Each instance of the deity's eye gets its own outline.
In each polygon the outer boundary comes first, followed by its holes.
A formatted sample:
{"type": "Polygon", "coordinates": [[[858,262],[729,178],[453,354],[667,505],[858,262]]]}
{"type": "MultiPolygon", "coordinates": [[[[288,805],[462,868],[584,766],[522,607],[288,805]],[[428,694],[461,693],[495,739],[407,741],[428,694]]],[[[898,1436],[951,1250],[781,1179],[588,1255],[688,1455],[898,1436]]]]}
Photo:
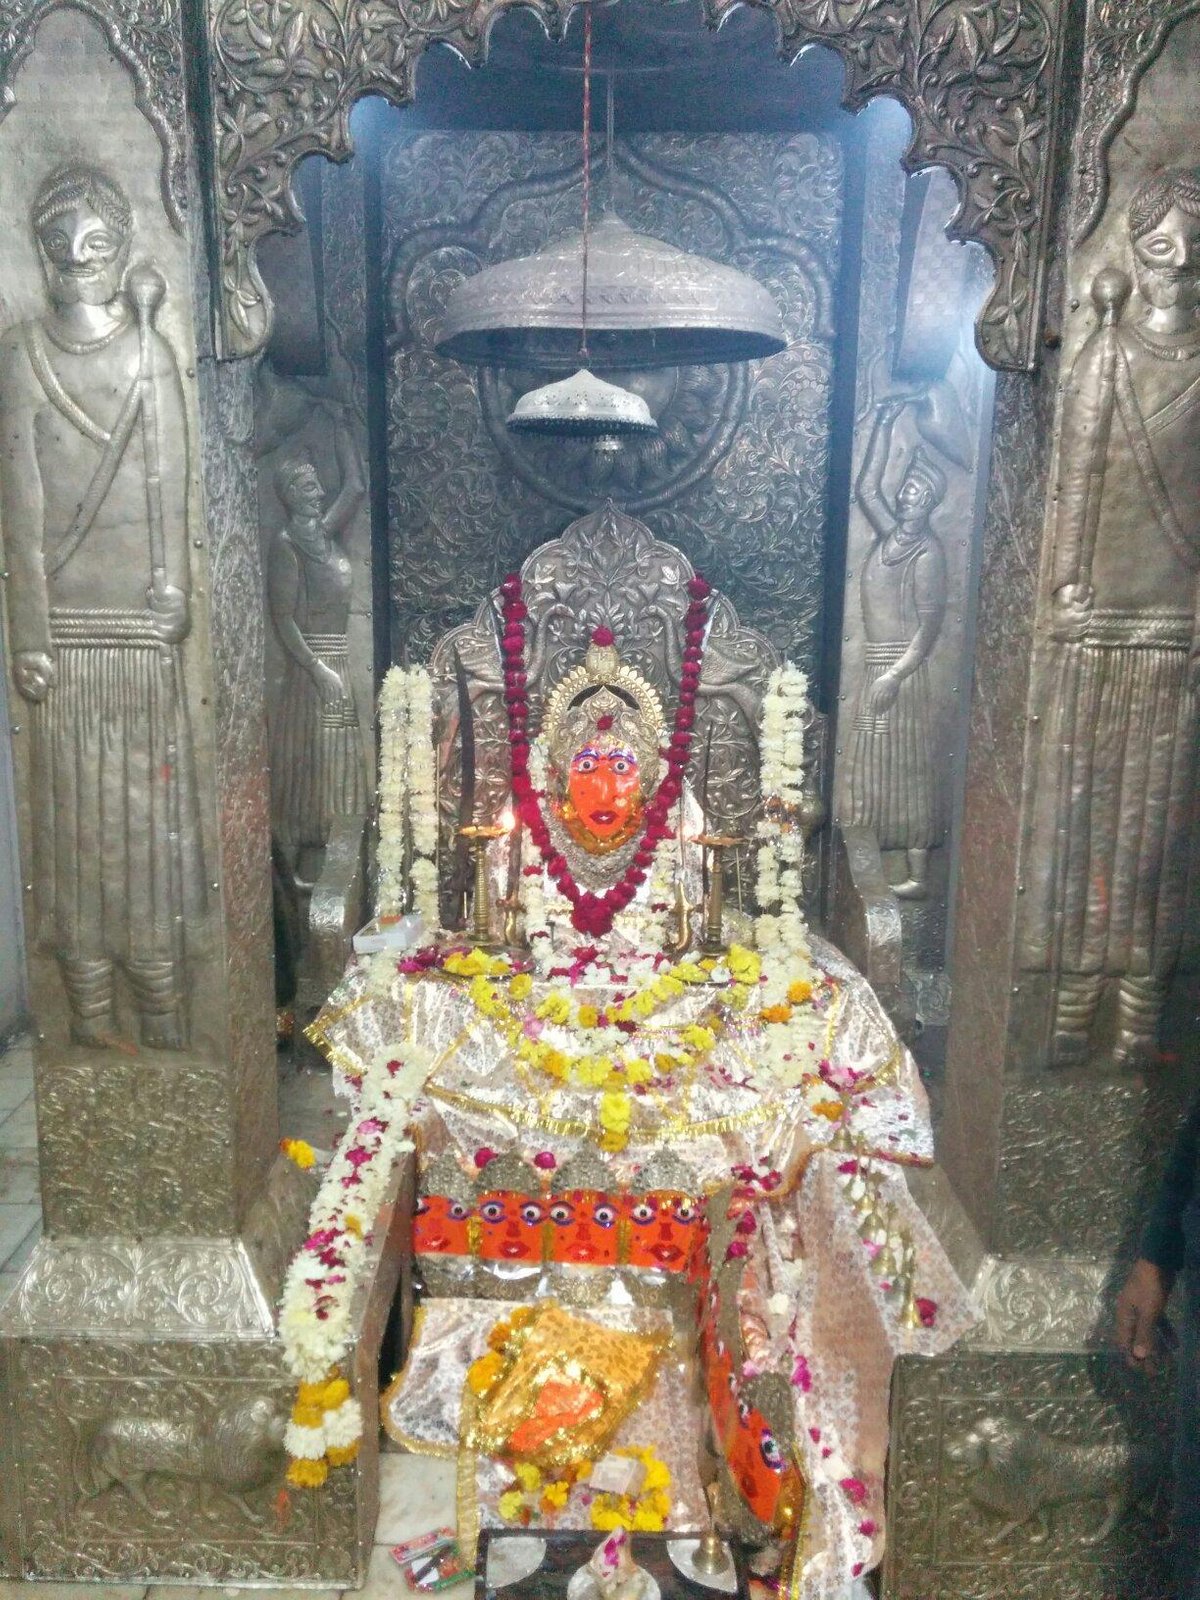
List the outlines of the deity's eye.
{"type": "Polygon", "coordinates": [[[448,1207],[448,1213],[451,1219],[457,1221],[462,1221],[468,1219],[470,1207],[466,1203],[456,1200],[450,1200],[448,1207]]]}
{"type": "Polygon", "coordinates": [[[610,1203],[602,1202],[596,1205],[593,1214],[594,1221],[599,1226],[606,1228],[612,1227],[616,1220],[616,1210],[610,1203]]]}
{"type": "Polygon", "coordinates": [[[740,1424],[745,1425],[748,1421],[750,1411],[750,1407],[745,1399],[739,1397],[737,1401],[737,1413],[740,1424]]]}
{"type": "Polygon", "coordinates": [[[60,259],[65,255],[69,247],[69,240],[66,234],[57,229],[52,229],[39,236],[42,247],[46,254],[55,260],[60,259]]]}
{"type": "Polygon", "coordinates": [[[536,1202],[529,1201],[522,1204],[520,1213],[522,1220],[527,1226],[535,1226],[543,1220],[542,1206],[536,1202]]]}
{"type": "Polygon", "coordinates": [[[416,1203],[415,1211],[415,1215],[420,1216],[426,1215],[430,1209],[428,1200],[423,1196],[419,1196],[416,1203]]]}
{"type": "Polygon", "coordinates": [[[504,1220],[506,1212],[505,1203],[501,1200],[493,1199],[484,1202],[480,1209],[480,1215],[485,1222],[492,1223],[497,1223],[504,1220]]]}
{"type": "Polygon", "coordinates": [[[760,1441],[760,1453],[765,1464],[771,1471],[779,1473],[783,1471],[784,1463],[781,1451],[772,1433],[764,1427],[760,1441]]]}
{"type": "Polygon", "coordinates": [[[636,771],[636,761],[625,753],[612,756],[610,764],[612,772],[621,775],[636,771]]]}
{"type": "Polygon", "coordinates": [[[634,1222],[640,1225],[647,1225],[653,1221],[655,1216],[655,1207],[645,1199],[635,1203],[631,1211],[631,1217],[634,1222]]]}
{"type": "Polygon", "coordinates": [[[579,755],[572,760],[572,768],[576,773],[589,774],[597,770],[598,762],[593,755],[579,755]]]}
{"type": "Polygon", "coordinates": [[[549,1212],[550,1219],[557,1225],[562,1226],[570,1225],[574,1220],[574,1206],[568,1202],[558,1201],[550,1205],[549,1212]]]}
{"type": "Polygon", "coordinates": [[[672,1209],[676,1221],[685,1224],[689,1224],[695,1220],[696,1210],[694,1203],[686,1197],[681,1196],[674,1199],[672,1209]]]}

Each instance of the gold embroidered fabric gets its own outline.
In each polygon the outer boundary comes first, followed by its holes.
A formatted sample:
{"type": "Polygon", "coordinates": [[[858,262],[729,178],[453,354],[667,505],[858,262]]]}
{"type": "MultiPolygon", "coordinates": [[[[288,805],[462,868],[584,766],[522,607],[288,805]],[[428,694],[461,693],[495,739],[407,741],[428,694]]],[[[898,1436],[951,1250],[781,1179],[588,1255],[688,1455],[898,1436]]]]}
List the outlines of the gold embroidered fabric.
{"type": "Polygon", "coordinates": [[[616,1331],[547,1303],[539,1307],[532,1321],[512,1337],[519,1349],[507,1372],[486,1395],[477,1399],[471,1437],[463,1442],[492,1456],[528,1461],[545,1471],[556,1472],[581,1459],[594,1459],[605,1451],[617,1429],[652,1384],[665,1343],[661,1337],[616,1331]]]}

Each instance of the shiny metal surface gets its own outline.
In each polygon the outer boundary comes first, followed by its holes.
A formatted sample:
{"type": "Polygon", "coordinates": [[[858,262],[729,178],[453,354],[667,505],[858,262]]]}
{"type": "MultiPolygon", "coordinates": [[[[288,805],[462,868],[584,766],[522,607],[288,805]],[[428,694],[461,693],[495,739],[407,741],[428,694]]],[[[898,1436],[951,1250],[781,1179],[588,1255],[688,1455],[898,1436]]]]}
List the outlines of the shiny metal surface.
{"type": "MultiPolygon", "coordinates": [[[[997,284],[980,319],[978,338],[985,359],[997,367],[1024,370],[1035,366],[1043,292],[1052,131],[1057,113],[1061,12],[1056,0],[957,1],[933,8],[927,0],[874,0],[846,9],[822,0],[795,0],[780,16],[780,51],[792,57],[812,43],[832,46],[847,63],[845,103],[854,110],[879,93],[899,99],[913,117],[912,167],[943,163],[954,173],[965,201],[956,228],[985,245],[997,264],[997,284]]],[[[507,0],[452,0],[427,14],[404,6],[383,12],[362,9],[355,0],[304,0],[294,11],[273,13],[264,27],[240,0],[214,0],[209,19],[212,143],[218,154],[219,325],[225,354],[250,354],[261,348],[269,332],[270,304],[253,259],[259,238],[299,221],[290,181],[298,161],[315,151],[339,160],[350,154],[349,111],[360,95],[379,92],[399,106],[413,99],[416,61],[432,40],[444,44],[473,64],[483,61],[492,22],[507,0]]],[[[561,34],[569,0],[539,0],[532,8],[550,33],[561,34]]],[[[717,26],[737,0],[706,0],[705,21],[717,26]]]]}
{"type": "MultiPolygon", "coordinates": [[[[748,274],[632,229],[619,217],[609,212],[590,230],[587,301],[588,343],[592,361],[601,370],[726,363],[764,357],[781,351],[787,344],[779,311],[768,290],[748,274]]],[[[467,363],[553,370],[569,369],[577,359],[582,315],[582,234],[575,233],[555,240],[532,256],[496,263],[464,281],[449,298],[435,345],[439,353],[467,363]]]]}
{"type": "Polygon", "coordinates": [[[645,437],[658,433],[657,425],[644,399],[631,391],[601,379],[585,368],[581,368],[569,377],[526,392],[519,400],[506,420],[507,427],[513,432],[546,436],[584,437],[617,442],[626,438],[645,437]]]}

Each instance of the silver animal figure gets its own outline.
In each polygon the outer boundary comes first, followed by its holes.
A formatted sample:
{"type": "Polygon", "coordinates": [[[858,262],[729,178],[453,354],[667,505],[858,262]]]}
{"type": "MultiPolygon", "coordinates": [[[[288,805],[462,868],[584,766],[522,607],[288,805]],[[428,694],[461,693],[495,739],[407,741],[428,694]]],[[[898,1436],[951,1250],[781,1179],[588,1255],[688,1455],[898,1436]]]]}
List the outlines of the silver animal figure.
{"type": "Polygon", "coordinates": [[[1028,1425],[1005,1418],[986,1416],[945,1448],[950,1460],[971,1469],[967,1492],[976,1503],[1003,1520],[1002,1525],[985,1540],[992,1549],[1028,1523],[1036,1523],[1029,1536],[1032,1543],[1042,1543],[1050,1533],[1049,1514],[1056,1506],[1084,1500],[1104,1500],[1104,1518],[1096,1529],[1079,1541],[1091,1547],[1106,1539],[1135,1499],[1135,1469],[1128,1443],[1075,1444],[1041,1432],[1028,1425]]]}
{"type": "Polygon", "coordinates": [[[118,1483],[138,1506],[155,1517],[172,1514],[168,1508],[156,1508],[146,1494],[147,1479],[153,1475],[198,1483],[202,1499],[206,1489],[234,1502],[250,1522],[257,1524],[264,1520],[245,1500],[245,1494],[266,1484],[281,1469],[286,1412],[273,1398],[262,1396],[235,1401],[205,1417],[118,1415],[103,1421],[90,1433],[80,1435],[75,1463],[81,1506],[118,1483]]]}

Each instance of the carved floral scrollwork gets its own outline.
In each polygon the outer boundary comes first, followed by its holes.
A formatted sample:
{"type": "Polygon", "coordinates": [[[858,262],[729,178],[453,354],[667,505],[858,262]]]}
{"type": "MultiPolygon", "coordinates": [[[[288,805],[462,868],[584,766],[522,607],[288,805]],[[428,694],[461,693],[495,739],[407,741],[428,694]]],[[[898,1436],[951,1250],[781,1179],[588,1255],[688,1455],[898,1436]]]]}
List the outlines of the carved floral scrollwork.
{"type": "MultiPolygon", "coordinates": [[[[986,246],[997,266],[997,283],[980,317],[978,339],[983,356],[997,368],[1027,369],[1035,362],[1060,33],[1058,0],[778,0],[774,6],[782,48],[790,56],[812,42],[835,47],[847,62],[846,105],[855,109],[876,94],[891,94],[909,109],[915,128],[908,166],[941,165],[953,172],[963,198],[953,231],[986,246]]],[[[253,354],[269,329],[270,305],[253,260],[257,241],[272,230],[293,231],[302,219],[290,186],[291,172],[304,156],[319,152],[339,161],[349,157],[348,112],[360,96],[377,91],[399,106],[412,100],[415,60],[431,40],[447,44],[473,64],[482,58],[489,26],[514,0],[221,0],[212,16],[211,85],[218,172],[217,223],[220,240],[225,353],[253,354]]],[[[528,0],[552,36],[560,36],[571,0],[528,0]]],[[[708,19],[717,24],[737,0],[705,0],[708,19]]]]}
{"type": "Polygon", "coordinates": [[[1095,228],[1103,212],[1109,189],[1107,158],[1113,140],[1132,110],[1139,81],[1163,46],[1171,29],[1182,19],[1200,13],[1200,0],[1097,0],[1090,13],[1082,76],[1082,98],[1073,203],[1072,230],[1076,244],[1085,240],[1095,228]]]}
{"type": "MultiPolygon", "coordinates": [[[[181,231],[186,208],[186,162],[183,139],[186,122],[185,85],[179,0],[72,0],[73,7],[95,21],[102,29],[113,52],[128,69],[134,80],[136,103],[154,127],[163,146],[162,195],[172,225],[181,231]]],[[[61,0],[10,0],[0,8],[0,120],[15,102],[13,79],[33,45],[39,26],[61,0]]]]}

